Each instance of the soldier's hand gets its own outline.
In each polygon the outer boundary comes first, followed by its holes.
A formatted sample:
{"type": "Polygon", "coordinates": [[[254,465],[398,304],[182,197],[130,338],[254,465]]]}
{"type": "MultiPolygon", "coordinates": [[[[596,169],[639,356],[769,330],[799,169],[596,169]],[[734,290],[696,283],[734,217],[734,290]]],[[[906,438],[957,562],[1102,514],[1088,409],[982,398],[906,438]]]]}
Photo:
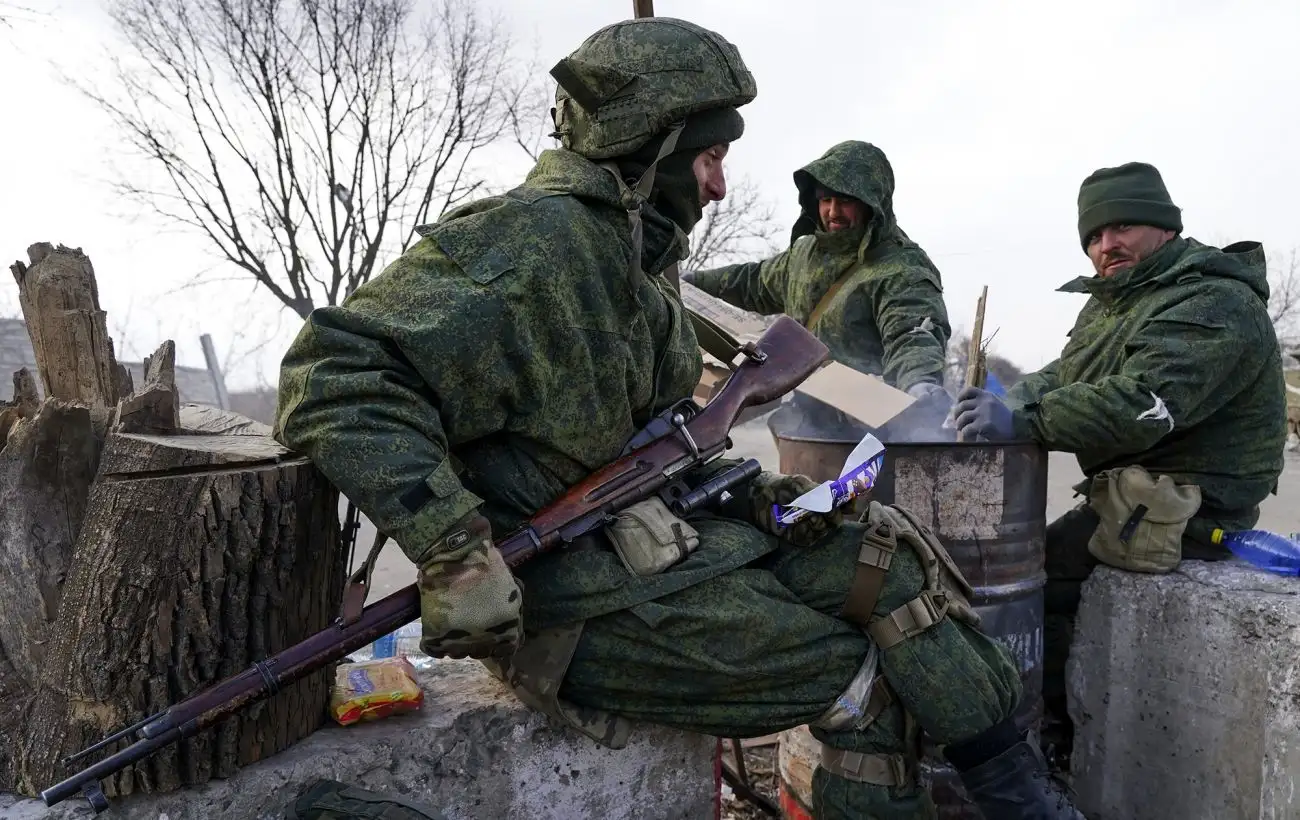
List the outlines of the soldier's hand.
{"type": "Polygon", "coordinates": [[[418,569],[422,624],[421,650],[432,656],[485,658],[494,655],[510,656],[522,641],[522,591],[492,541],[490,525],[482,515],[471,513],[453,525],[439,541],[431,555],[418,569]]]}
{"type": "Polygon", "coordinates": [[[787,506],[795,499],[816,487],[818,483],[806,476],[761,472],[749,485],[749,501],[751,520],[759,529],[784,539],[798,546],[809,546],[828,533],[838,528],[843,520],[843,513],[837,508],[827,513],[810,513],[793,525],[786,527],[777,523],[773,505],[787,506]]]}
{"type": "Polygon", "coordinates": [[[952,412],[960,441],[973,441],[979,439],[989,441],[1008,440],[1014,438],[1012,411],[994,394],[983,389],[967,386],[960,391],[952,412]]]}

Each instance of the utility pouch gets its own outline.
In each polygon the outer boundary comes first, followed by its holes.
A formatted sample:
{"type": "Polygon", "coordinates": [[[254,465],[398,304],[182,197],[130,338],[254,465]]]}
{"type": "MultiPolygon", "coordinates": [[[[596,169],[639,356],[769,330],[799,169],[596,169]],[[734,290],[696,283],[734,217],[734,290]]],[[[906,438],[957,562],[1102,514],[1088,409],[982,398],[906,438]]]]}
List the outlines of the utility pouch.
{"type": "Polygon", "coordinates": [[[1196,485],[1178,485],[1167,474],[1154,477],[1141,466],[1133,465],[1101,472],[1092,479],[1088,503],[1101,519],[1088,544],[1089,552],[1101,562],[1124,570],[1159,574],[1168,573],[1177,566],[1182,556],[1182,541],[1188,522],[1201,506],[1201,491],[1196,485]]]}
{"type": "Polygon", "coordinates": [[[632,505],[618,513],[614,522],[606,526],[605,531],[625,567],[635,575],[651,576],[662,572],[688,555],[699,546],[698,532],[686,522],[672,513],[659,497],[652,497],[632,505]]]}

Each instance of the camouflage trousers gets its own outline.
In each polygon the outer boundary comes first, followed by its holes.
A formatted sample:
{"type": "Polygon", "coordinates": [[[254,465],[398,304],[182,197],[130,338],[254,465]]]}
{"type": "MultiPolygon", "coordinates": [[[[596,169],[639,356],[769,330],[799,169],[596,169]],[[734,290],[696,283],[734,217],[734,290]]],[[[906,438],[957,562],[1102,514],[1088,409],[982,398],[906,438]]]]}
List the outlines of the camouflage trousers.
{"type": "MultiPolygon", "coordinates": [[[[865,527],[847,524],[811,547],[783,546],[748,565],[654,600],[588,620],[559,695],[569,701],[635,719],[723,737],[755,737],[814,722],[844,693],[873,647],[861,627],[838,618],[852,583],[865,527]]],[[[837,750],[884,755],[909,755],[906,713],[939,745],[968,739],[1011,716],[1021,697],[1021,682],[1010,654],[998,642],[949,617],[931,628],[880,653],[882,672],[897,698],[865,730],[812,731],[822,743],[837,750]]],[[[822,820],[871,817],[887,820],[933,816],[933,803],[915,783],[898,786],[876,786],[833,775],[818,767],[813,782],[815,816],[822,820]]],[[[921,563],[910,549],[899,546],[873,614],[882,617],[917,596],[925,584],[921,563]]]]}

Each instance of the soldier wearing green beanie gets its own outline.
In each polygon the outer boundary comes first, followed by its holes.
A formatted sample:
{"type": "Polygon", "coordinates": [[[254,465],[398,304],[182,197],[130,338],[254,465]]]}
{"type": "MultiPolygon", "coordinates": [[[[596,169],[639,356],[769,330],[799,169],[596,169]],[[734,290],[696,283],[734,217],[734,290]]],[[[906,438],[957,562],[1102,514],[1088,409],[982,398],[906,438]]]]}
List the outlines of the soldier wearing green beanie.
{"type": "Polygon", "coordinates": [[[1286,434],[1285,391],[1279,344],[1267,309],[1269,289],[1262,245],[1243,241],[1219,249],[1182,236],[1183,220],[1157,169],[1143,162],[1096,170],[1083,181],[1078,196],[1078,237],[1096,272],[1067,283],[1059,290],[1088,296],[1059,358],[1012,387],[1004,402],[984,390],[963,389],[953,410],[962,439],[1033,439],[1051,450],[1074,453],[1086,479],[1075,489],[1087,499],[1048,526],[1044,694],[1049,717],[1044,739],[1055,744],[1058,760],[1067,765],[1073,733],[1066,707],[1064,673],[1082,583],[1098,563],[1144,572],[1169,572],[1183,558],[1218,560],[1231,557],[1213,531],[1250,528],[1258,521],[1260,501],[1276,491],[1286,434]]]}

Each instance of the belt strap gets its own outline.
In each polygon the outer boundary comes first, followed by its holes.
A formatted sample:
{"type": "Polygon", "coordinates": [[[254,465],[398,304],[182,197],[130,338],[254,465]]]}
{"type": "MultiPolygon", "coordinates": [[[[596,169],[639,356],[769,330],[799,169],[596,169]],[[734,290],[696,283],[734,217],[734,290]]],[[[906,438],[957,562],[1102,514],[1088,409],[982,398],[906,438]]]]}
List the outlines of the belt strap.
{"type": "Polygon", "coordinates": [[[888,755],[878,754],[868,754],[834,749],[823,744],[820,761],[821,767],[830,773],[855,782],[884,786],[901,786],[910,783],[914,773],[909,770],[906,757],[901,754],[888,755]]]}
{"type": "Polygon", "coordinates": [[[874,621],[867,626],[867,632],[881,650],[886,650],[929,629],[943,621],[947,614],[949,603],[948,595],[944,590],[926,590],[893,611],[888,615],[874,621]]]}
{"type": "Polygon", "coordinates": [[[360,619],[371,585],[375,564],[388,538],[383,532],[377,532],[375,540],[366,559],[361,566],[349,577],[340,607],[339,618],[342,626],[350,626],[360,619]]]}
{"type": "Polygon", "coordinates": [[[860,548],[855,576],[851,585],[839,618],[867,627],[884,586],[885,578],[897,548],[897,539],[893,525],[887,521],[881,521],[864,533],[860,548]]]}

